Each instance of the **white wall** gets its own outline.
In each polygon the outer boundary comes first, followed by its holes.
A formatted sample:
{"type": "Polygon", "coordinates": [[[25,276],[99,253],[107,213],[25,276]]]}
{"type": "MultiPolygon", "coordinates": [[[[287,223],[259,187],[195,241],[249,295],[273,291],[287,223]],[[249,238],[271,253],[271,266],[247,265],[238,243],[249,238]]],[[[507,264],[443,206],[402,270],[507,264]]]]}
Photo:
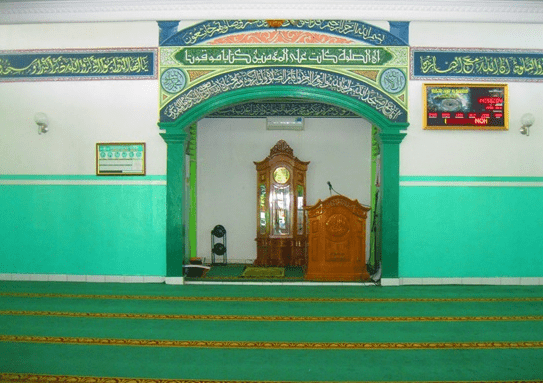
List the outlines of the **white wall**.
{"type": "Polygon", "coordinates": [[[112,22],[110,23],[77,23],[27,24],[0,25],[0,49],[18,50],[29,49],[80,49],[87,48],[92,49],[121,47],[125,48],[142,47],[158,47],[158,24],[154,22],[112,22]]]}
{"type": "MultiPolygon", "coordinates": [[[[509,131],[443,131],[422,129],[422,86],[426,83],[435,83],[440,81],[415,81],[411,80],[409,84],[409,108],[410,124],[407,135],[401,145],[401,175],[406,176],[541,176],[543,172],[543,113],[541,107],[541,96],[543,89],[543,82],[509,82],[509,131]],[[519,134],[520,123],[522,115],[529,112],[536,118],[529,137],[519,134]]],[[[543,49],[543,25],[539,24],[447,23],[412,22],[410,26],[410,46],[415,47],[490,48],[515,49],[543,49]]],[[[497,79],[496,83],[506,83],[497,79]]]]}
{"type": "MultiPolygon", "coordinates": [[[[90,175],[95,174],[95,143],[100,142],[127,142],[142,141],[147,143],[147,175],[164,175],[166,166],[166,145],[158,133],[158,80],[55,81],[39,81],[0,83],[0,174],[49,174],[90,175]],[[46,134],[38,135],[34,117],[37,112],[47,113],[50,131],[46,134]]],[[[99,48],[154,47],[158,46],[158,26],[156,22],[142,23],[92,23],[20,25],[0,25],[0,50],[62,49],[99,48]]]]}
{"type": "Polygon", "coordinates": [[[370,205],[371,124],[363,119],[305,119],[305,131],[266,131],[264,119],[203,119],[198,124],[197,152],[198,164],[197,176],[198,236],[198,256],[205,258],[209,263],[211,242],[210,232],[216,224],[221,224],[227,229],[227,243],[229,262],[250,262],[256,258],[256,171],[253,162],[265,159],[278,140],[284,139],[294,151],[294,155],[303,161],[310,161],[307,174],[307,204],[311,205],[330,196],[327,181],[331,182],[335,190],[352,199],[356,199],[363,204],[370,205]]]}
{"type": "Polygon", "coordinates": [[[95,143],[100,142],[146,142],[147,156],[147,175],[158,175],[165,174],[165,143],[158,134],[158,128],[156,124],[156,95],[158,91],[155,79],[142,81],[85,81],[5,83],[0,86],[0,128],[2,135],[0,142],[0,173],[5,174],[45,174],[90,175],[95,174],[95,143]],[[34,121],[35,112],[45,112],[49,119],[49,133],[38,135],[37,126],[34,121]]]}

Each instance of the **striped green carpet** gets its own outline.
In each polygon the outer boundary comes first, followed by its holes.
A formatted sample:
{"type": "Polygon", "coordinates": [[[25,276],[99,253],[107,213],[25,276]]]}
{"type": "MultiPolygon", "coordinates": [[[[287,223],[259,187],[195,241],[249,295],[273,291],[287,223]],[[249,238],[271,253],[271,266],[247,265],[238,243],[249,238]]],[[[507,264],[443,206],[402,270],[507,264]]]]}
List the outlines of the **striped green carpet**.
{"type": "Polygon", "coordinates": [[[118,284],[15,282],[0,282],[0,382],[13,382],[317,382],[481,382],[543,381],[543,288],[539,286],[427,286],[422,287],[282,286],[171,286],[160,284],[118,284]]]}

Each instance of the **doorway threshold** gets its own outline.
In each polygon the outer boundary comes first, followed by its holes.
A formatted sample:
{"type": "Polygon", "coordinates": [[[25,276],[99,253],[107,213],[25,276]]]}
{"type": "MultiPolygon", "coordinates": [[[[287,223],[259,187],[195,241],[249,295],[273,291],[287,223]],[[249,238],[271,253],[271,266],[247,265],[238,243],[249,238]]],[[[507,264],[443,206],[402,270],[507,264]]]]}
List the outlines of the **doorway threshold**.
{"type": "Polygon", "coordinates": [[[259,272],[249,274],[245,271],[253,265],[239,264],[219,265],[206,265],[206,270],[201,275],[195,276],[185,275],[184,282],[185,285],[267,285],[272,286],[277,285],[300,286],[371,286],[380,285],[380,282],[370,281],[314,281],[305,279],[305,272],[303,267],[292,266],[282,267],[261,267],[259,272]],[[282,269],[280,274],[275,269],[282,269]],[[269,273],[264,271],[271,271],[269,273]]]}
{"type": "Polygon", "coordinates": [[[243,285],[274,286],[336,286],[358,286],[363,287],[378,286],[381,285],[377,282],[323,282],[301,281],[275,281],[273,282],[265,281],[206,281],[185,280],[184,284],[187,285],[243,285]]]}

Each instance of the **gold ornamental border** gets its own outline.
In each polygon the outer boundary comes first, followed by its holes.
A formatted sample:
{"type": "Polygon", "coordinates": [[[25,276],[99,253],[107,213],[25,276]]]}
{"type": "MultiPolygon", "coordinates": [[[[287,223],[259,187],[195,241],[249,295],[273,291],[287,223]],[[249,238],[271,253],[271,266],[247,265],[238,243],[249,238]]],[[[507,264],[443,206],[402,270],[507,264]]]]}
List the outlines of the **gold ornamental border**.
{"type": "Polygon", "coordinates": [[[0,335],[0,342],[50,344],[70,344],[85,345],[116,346],[155,347],[180,348],[230,349],[262,349],[285,350],[412,350],[483,349],[536,349],[543,348],[543,341],[487,341],[465,342],[292,342],[270,341],[209,341],[187,340],[139,339],[105,338],[78,337],[35,336],[13,335],[0,335]]]}
{"type": "MultiPolygon", "coordinates": [[[[24,382],[45,383],[137,383],[301,383],[293,381],[283,381],[227,380],[221,380],[179,379],[164,379],[142,378],[110,377],[84,376],[60,375],[28,374],[24,373],[0,373],[0,383],[20,383],[24,382]]],[[[487,381],[477,380],[477,383],[542,383],[543,380],[497,380],[487,381]]],[[[364,383],[417,383],[414,381],[404,381],[364,381],[364,383]]],[[[474,383],[474,381],[428,381],[424,383],[474,383]]],[[[304,381],[304,383],[334,383],[330,381],[304,381]]],[[[342,383],[362,383],[359,381],[346,381],[342,383]]]]}
{"type": "Polygon", "coordinates": [[[37,293],[13,292],[0,292],[0,297],[45,298],[95,299],[128,300],[146,300],[169,301],[183,301],[196,302],[200,301],[227,302],[270,302],[331,303],[398,303],[427,302],[543,302],[543,297],[500,297],[494,298],[490,297],[472,298],[467,297],[465,298],[361,298],[357,297],[337,298],[318,298],[296,297],[211,297],[205,296],[201,297],[195,296],[162,296],[140,295],[112,295],[88,294],[37,293]]]}
{"type": "Polygon", "coordinates": [[[1,310],[0,315],[19,316],[28,316],[86,318],[131,319],[164,320],[199,320],[222,321],[265,321],[298,322],[467,322],[471,321],[475,322],[496,321],[543,321],[543,315],[503,316],[410,316],[406,317],[396,316],[370,317],[358,316],[337,317],[333,316],[275,316],[253,315],[222,315],[182,314],[159,314],[137,313],[106,313],[100,312],[96,313],[82,312],[35,311],[6,310],[1,310]]]}

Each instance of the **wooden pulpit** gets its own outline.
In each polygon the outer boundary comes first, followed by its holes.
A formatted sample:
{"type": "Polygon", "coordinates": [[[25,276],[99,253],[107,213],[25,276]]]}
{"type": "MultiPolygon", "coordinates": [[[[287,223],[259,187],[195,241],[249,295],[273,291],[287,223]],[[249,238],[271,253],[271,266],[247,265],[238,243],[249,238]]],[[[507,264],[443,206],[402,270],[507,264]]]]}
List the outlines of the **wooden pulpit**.
{"type": "Polygon", "coordinates": [[[337,194],[323,201],[319,200],[315,205],[306,208],[309,221],[308,248],[308,257],[307,270],[305,280],[324,281],[362,281],[370,279],[366,266],[366,221],[368,213],[371,209],[362,205],[357,201],[337,194]]]}

